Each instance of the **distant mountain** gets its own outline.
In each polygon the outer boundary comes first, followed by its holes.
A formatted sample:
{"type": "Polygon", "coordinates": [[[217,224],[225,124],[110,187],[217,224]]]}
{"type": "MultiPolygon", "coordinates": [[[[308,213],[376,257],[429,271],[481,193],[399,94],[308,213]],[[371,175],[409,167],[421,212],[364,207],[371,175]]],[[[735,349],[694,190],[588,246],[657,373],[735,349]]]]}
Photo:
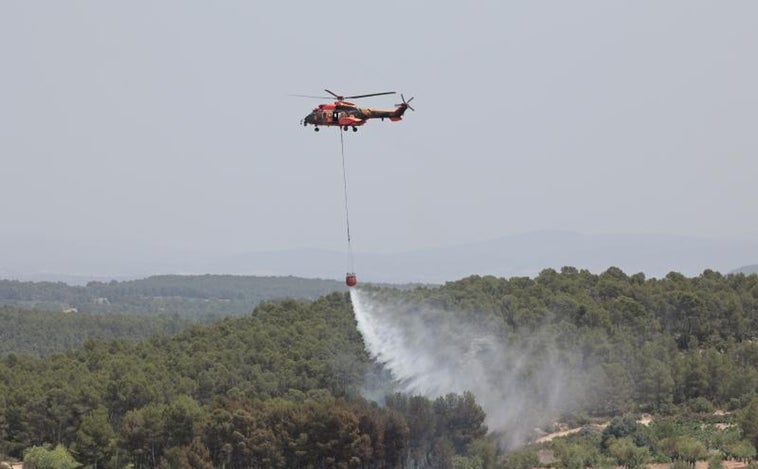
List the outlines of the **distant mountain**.
{"type": "MultiPolygon", "coordinates": [[[[413,282],[440,283],[475,274],[507,277],[516,276],[534,276],[544,269],[571,266],[600,273],[613,265],[629,273],[643,272],[650,277],[661,277],[674,270],[690,276],[700,274],[705,268],[727,273],[735,266],[758,258],[758,239],[703,238],[667,235],[587,235],[571,232],[544,231],[515,235],[484,242],[390,254],[356,253],[356,261],[359,278],[376,282],[413,282]]],[[[306,250],[247,254],[227,259],[213,267],[221,271],[242,272],[246,269],[265,268],[267,273],[280,275],[290,271],[303,276],[326,277],[334,274],[333,265],[344,265],[344,254],[326,251],[306,250]]]]}
{"type": "MultiPolygon", "coordinates": [[[[628,273],[644,272],[648,277],[661,277],[674,270],[689,276],[700,274],[706,268],[728,273],[736,266],[758,261],[758,238],[712,238],[666,235],[592,235],[561,231],[540,231],[508,236],[483,242],[384,254],[355,252],[355,261],[360,281],[395,283],[419,282],[424,283],[442,283],[475,274],[507,277],[535,275],[545,268],[558,268],[568,265],[598,273],[615,265],[628,273]]],[[[318,249],[302,249],[222,255],[164,250],[140,251],[101,246],[97,248],[71,246],[56,251],[56,256],[43,255],[51,249],[37,251],[34,259],[28,259],[16,251],[7,256],[0,250],[0,277],[43,280],[63,274],[85,275],[94,278],[135,278],[164,273],[193,274],[223,274],[269,276],[295,276],[308,278],[341,279],[346,261],[345,253],[318,249]]]]}
{"type": "Polygon", "coordinates": [[[730,273],[758,274],[758,264],[753,264],[751,265],[747,265],[734,270],[730,273]]]}

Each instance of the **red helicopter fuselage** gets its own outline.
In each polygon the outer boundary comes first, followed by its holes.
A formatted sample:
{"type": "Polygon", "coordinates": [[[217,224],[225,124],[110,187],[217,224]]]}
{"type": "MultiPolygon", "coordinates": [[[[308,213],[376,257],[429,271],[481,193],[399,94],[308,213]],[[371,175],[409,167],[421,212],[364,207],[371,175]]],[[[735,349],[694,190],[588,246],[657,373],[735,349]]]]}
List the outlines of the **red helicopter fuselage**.
{"type": "Polygon", "coordinates": [[[368,119],[379,119],[384,120],[386,117],[392,121],[399,121],[409,106],[405,103],[399,104],[395,109],[391,110],[364,108],[360,108],[351,102],[343,101],[337,101],[330,103],[322,104],[315,108],[302,121],[304,126],[310,125],[314,125],[317,132],[319,126],[339,126],[346,130],[350,127],[357,132],[357,127],[365,124],[368,119]]]}

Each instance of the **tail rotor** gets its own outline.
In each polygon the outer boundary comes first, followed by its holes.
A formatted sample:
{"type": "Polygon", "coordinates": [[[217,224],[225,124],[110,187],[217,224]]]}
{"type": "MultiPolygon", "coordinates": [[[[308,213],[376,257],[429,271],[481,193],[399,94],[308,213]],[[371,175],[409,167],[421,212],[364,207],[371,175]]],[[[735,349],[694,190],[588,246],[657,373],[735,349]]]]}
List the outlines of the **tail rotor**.
{"type": "Polygon", "coordinates": [[[403,105],[409,109],[413,111],[415,111],[415,110],[410,104],[410,102],[415,98],[413,97],[412,97],[406,101],[402,93],[401,92],[401,97],[402,103],[394,105],[397,106],[401,106],[403,105]]]}

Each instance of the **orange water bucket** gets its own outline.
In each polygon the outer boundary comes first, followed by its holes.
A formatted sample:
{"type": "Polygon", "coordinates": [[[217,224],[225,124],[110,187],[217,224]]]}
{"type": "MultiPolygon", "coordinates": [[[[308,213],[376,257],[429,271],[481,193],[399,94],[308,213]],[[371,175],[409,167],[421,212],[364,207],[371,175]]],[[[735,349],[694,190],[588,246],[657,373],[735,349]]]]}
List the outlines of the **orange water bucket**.
{"type": "Polygon", "coordinates": [[[357,277],[355,273],[347,273],[345,282],[348,287],[353,287],[358,284],[357,283],[357,277]]]}

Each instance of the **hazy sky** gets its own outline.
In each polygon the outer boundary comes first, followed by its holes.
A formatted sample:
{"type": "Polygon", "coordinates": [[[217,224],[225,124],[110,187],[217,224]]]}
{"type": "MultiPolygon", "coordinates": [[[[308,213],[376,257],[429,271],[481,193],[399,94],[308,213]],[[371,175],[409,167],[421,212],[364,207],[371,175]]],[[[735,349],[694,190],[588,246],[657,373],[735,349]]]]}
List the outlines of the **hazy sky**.
{"type": "MultiPolygon", "coordinates": [[[[348,95],[394,90],[416,98],[402,123],[372,121],[346,137],[352,232],[358,250],[393,251],[476,241],[534,230],[555,229],[595,233],[657,233],[742,236],[758,234],[758,59],[757,1],[608,1],[371,2],[135,1],[4,1],[0,3],[0,206],[4,239],[66,239],[82,243],[123,242],[223,252],[319,247],[341,250],[345,239],[338,131],[300,127],[299,122],[319,101],[288,96],[323,93],[323,87],[348,95]]],[[[381,96],[360,101],[368,107],[392,107],[400,98],[381,96]]]]}

